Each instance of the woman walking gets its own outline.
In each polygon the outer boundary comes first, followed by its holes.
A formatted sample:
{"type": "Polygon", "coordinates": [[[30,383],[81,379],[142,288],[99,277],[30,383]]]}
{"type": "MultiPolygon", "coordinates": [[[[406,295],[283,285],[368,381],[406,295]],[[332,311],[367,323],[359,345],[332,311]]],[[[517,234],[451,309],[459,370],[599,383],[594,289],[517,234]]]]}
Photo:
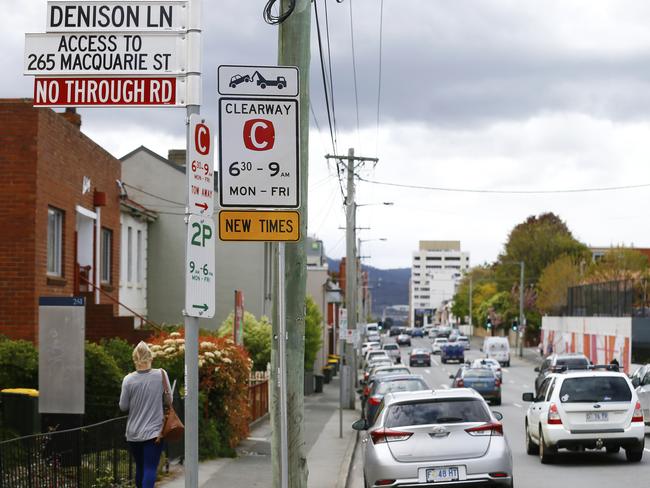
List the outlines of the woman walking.
{"type": "Polygon", "coordinates": [[[163,401],[167,406],[171,405],[172,399],[169,393],[169,380],[166,373],[163,369],[151,369],[153,355],[147,344],[141,341],[135,348],[132,355],[136,371],[124,376],[119,403],[120,410],[128,412],[128,417],[126,431],[126,439],[130,446],[136,465],[136,488],[154,488],[158,465],[163,447],[163,441],[159,438],[163,425],[163,401]]]}

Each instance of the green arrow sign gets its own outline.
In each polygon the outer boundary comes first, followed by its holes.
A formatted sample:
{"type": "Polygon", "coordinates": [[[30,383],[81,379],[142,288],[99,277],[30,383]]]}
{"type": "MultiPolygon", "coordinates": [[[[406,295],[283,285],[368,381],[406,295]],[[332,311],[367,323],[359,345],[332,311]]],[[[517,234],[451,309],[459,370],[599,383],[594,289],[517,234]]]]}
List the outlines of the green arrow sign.
{"type": "Polygon", "coordinates": [[[204,312],[206,312],[208,309],[209,308],[207,304],[203,304],[201,305],[193,305],[193,308],[200,309],[204,312]]]}

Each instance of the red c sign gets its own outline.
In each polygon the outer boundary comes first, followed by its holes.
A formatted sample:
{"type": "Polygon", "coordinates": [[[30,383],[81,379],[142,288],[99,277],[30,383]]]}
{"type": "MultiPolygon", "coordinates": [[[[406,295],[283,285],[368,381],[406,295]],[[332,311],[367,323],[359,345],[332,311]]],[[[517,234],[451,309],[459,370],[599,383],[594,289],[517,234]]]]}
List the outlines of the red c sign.
{"type": "Polygon", "coordinates": [[[271,121],[263,119],[252,119],[245,122],[243,133],[244,144],[247,149],[255,151],[265,151],[274,148],[275,136],[274,124],[271,121]]]}
{"type": "Polygon", "coordinates": [[[207,155],[210,151],[211,138],[209,129],[206,125],[202,124],[197,124],[195,128],[195,148],[198,153],[202,155],[207,155]]]}

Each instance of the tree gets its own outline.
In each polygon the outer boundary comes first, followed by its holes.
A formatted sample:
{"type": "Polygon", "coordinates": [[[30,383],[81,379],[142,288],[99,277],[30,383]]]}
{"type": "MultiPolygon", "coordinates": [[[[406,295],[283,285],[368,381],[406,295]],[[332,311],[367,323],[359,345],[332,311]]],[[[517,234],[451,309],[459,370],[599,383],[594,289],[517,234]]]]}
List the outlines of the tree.
{"type": "MultiPolygon", "coordinates": [[[[270,364],[272,327],[267,317],[263,316],[258,321],[252,313],[244,312],[244,346],[253,361],[253,369],[256,371],[265,371],[269,362],[270,364]]],[[[233,333],[233,325],[234,315],[232,312],[223,323],[219,329],[218,334],[221,337],[231,336],[233,333]]]]}
{"type": "Polygon", "coordinates": [[[306,301],[305,332],[304,365],[305,371],[312,371],[314,362],[322,343],[322,315],[315,302],[311,296],[307,296],[306,301]]]}
{"type": "Polygon", "coordinates": [[[590,283],[625,280],[636,280],[647,274],[649,264],[647,256],[637,250],[620,247],[615,247],[610,250],[597,262],[589,267],[587,274],[586,281],[590,283]]]}
{"type": "Polygon", "coordinates": [[[590,259],[590,253],[587,247],[576,239],[563,221],[556,215],[552,213],[546,213],[538,216],[531,216],[513,228],[504,247],[504,251],[499,257],[495,267],[500,292],[501,291],[511,290],[514,284],[519,281],[519,268],[517,264],[522,261],[525,263],[525,276],[527,281],[539,279],[543,270],[550,264],[563,255],[569,256],[578,262],[590,259]]]}
{"type": "Polygon", "coordinates": [[[567,295],[569,287],[577,285],[580,280],[580,267],[570,255],[563,255],[557,259],[543,270],[538,285],[537,307],[541,313],[556,315],[562,313],[567,304],[567,295]]]}
{"type": "Polygon", "coordinates": [[[494,281],[494,272],[491,266],[486,265],[482,265],[473,268],[464,276],[453,299],[452,312],[454,316],[459,318],[464,321],[469,315],[469,292],[470,278],[473,283],[472,303],[473,309],[473,320],[476,324],[476,316],[478,308],[485,299],[496,293],[496,284],[494,281]]]}
{"type": "Polygon", "coordinates": [[[489,316],[492,324],[492,335],[500,327],[507,328],[513,319],[518,316],[518,310],[516,305],[513,301],[512,296],[510,292],[498,292],[481,303],[478,309],[478,323],[485,328],[489,316]]]}

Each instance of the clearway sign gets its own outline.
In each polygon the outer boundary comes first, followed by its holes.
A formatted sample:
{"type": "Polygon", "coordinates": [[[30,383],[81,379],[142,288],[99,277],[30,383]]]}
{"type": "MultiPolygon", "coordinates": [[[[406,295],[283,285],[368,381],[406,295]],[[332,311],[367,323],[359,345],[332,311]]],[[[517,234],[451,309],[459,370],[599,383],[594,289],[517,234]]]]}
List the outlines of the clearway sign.
{"type": "Polygon", "coordinates": [[[213,215],[214,207],[214,190],[215,186],[214,171],[214,150],[212,125],[199,115],[193,114],[190,118],[189,166],[187,170],[188,196],[188,209],[190,213],[209,217],[213,215]]]}
{"type": "Polygon", "coordinates": [[[175,0],[154,1],[150,0],[145,1],[131,0],[127,2],[112,0],[90,0],[68,1],[55,0],[47,3],[47,32],[93,32],[112,31],[116,32],[137,31],[141,32],[150,31],[186,31],[188,24],[188,9],[187,1],[175,0]]]}
{"type": "Polygon", "coordinates": [[[222,97],[219,101],[220,116],[219,137],[219,157],[220,203],[222,207],[257,208],[296,208],[300,207],[299,187],[299,100],[288,98],[281,99],[271,98],[236,98],[222,97]]]}
{"type": "Polygon", "coordinates": [[[188,71],[186,54],[191,47],[188,43],[189,35],[173,33],[143,33],[131,34],[119,33],[57,34],[25,34],[24,74],[40,76],[73,75],[145,75],[154,76],[184,74],[188,71]]]}
{"type": "Polygon", "coordinates": [[[187,316],[203,318],[212,318],[215,313],[215,298],[216,294],[215,281],[215,244],[216,236],[214,223],[211,217],[202,217],[194,215],[189,215],[187,232],[186,255],[185,312],[187,316]]]}

